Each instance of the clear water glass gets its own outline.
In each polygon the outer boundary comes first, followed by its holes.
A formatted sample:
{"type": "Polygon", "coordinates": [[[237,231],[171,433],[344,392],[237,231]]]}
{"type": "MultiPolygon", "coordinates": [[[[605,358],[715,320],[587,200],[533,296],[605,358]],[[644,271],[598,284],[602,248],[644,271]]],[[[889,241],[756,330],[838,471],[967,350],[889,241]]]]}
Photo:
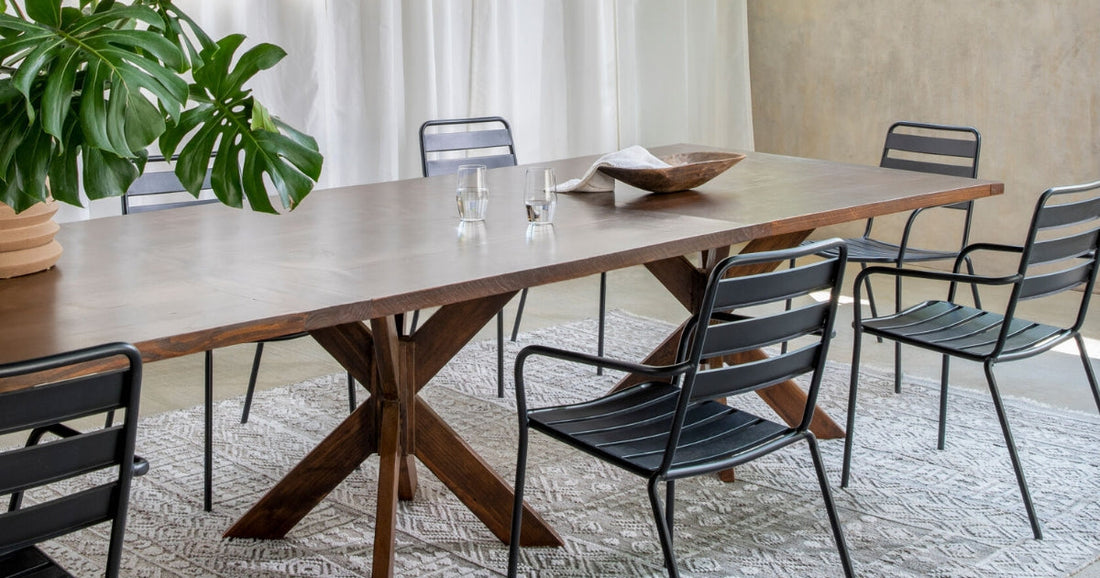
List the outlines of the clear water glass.
{"type": "Polygon", "coordinates": [[[488,189],[486,179],[486,165],[460,165],[457,172],[458,181],[456,195],[457,206],[460,220],[465,222],[476,221],[484,221],[488,202],[488,189]]]}
{"type": "Polygon", "coordinates": [[[556,181],[553,168],[528,168],[525,177],[524,200],[529,223],[539,225],[552,223],[556,207],[557,198],[556,193],[556,181]]]}

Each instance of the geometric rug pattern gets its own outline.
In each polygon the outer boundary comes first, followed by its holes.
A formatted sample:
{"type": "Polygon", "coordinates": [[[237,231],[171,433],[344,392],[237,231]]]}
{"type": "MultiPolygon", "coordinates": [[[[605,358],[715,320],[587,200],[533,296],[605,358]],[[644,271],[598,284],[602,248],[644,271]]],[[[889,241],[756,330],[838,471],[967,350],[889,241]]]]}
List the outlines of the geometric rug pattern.
{"type": "MultiPolygon", "coordinates": [[[[838,488],[843,440],[822,440],[820,444],[857,574],[864,576],[1065,576],[1100,558],[1100,418],[1057,410],[1023,400],[1007,400],[1008,411],[1046,539],[1033,540],[989,395],[954,387],[949,398],[947,447],[935,450],[938,385],[908,377],[901,394],[893,394],[892,374],[868,369],[862,378],[852,482],[847,490],[838,488]]],[[[214,512],[201,511],[202,407],[170,412],[142,419],[137,450],[153,467],[133,484],[122,574],[126,576],[364,576],[370,574],[377,458],[372,456],[281,541],[223,539],[223,532],[346,415],[343,374],[323,377],[257,394],[248,425],[238,424],[240,399],[216,404],[214,512]]],[[[841,571],[806,445],[797,444],[737,469],[734,484],[706,476],[677,482],[676,551],[684,576],[838,576],[841,571]]],[[[527,499],[566,540],[563,548],[524,548],[520,572],[532,576],[664,576],[643,480],[580,455],[533,432],[528,467],[527,499]]],[[[399,504],[395,576],[498,576],[505,570],[507,550],[421,465],[416,499],[399,504]]],[[[495,398],[495,341],[472,343],[425,388],[424,397],[507,480],[514,480],[516,427],[510,375],[505,399],[495,398]]],[[[578,400],[607,390],[621,375],[596,376],[590,368],[538,360],[528,371],[531,405],[578,400]]],[[[671,329],[667,324],[613,311],[608,322],[608,355],[639,360],[671,329]]],[[[99,526],[51,542],[43,548],[78,576],[101,573],[107,527],[99,526]]],[[[596,323],[585,321],[524,334],[518,344],[508,343],[509,363],[521,346],[535,342],[588,351],[595,342],[596,323]]],[[[841,424],[845,418],[849,366],[830,362],[818,404],[841,424]]],[[[734,402],[754,412],[770,412],[753,394],[734,402]]]]}

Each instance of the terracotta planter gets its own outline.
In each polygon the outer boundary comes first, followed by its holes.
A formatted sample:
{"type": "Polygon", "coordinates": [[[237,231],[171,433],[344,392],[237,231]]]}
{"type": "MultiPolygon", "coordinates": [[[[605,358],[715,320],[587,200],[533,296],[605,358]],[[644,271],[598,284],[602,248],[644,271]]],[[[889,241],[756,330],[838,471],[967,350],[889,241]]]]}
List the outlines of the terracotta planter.
{"type": "Polygon", "coordinates": [[[43,271],[53,266],[62,254],[62,247],[53,239],[60,226],[51,219],[58,209],[58,203],[51,201],[36,205],[18,214],[6,204],[0,203],[0,279],[8,278],[43,271]]]}

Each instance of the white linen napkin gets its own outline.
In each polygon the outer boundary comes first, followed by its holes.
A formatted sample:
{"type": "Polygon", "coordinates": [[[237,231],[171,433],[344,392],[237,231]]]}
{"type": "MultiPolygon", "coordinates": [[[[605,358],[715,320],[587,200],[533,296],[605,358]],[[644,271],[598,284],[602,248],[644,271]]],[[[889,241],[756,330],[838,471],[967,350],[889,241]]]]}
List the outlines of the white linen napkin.
{"type": "Polygon", "coordinates": [[[666,168],[670,165],[656,157],[643,147],[636,145],[622,150],[606,154],[599,158],[585,173],[581,178],[576,178],[558,184],[555,190],[559,192],[606,192],[613,191],[615,179],[598,171],[599,167],[606,166],[640,169],[645,168],[666,168]]]}

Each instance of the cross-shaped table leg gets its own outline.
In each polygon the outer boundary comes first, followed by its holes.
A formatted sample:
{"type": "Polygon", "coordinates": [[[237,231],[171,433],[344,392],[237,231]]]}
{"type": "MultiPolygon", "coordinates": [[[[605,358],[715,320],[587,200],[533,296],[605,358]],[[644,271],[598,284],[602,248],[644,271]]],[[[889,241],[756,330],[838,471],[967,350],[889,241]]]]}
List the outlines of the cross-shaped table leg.
{"type": "MultiPolygon", "coordinates": [[[[369,455],[378,452],[380,461],[377,512],[372,575],[389,577],[393,572],[393,555],[398,499],[412,500],[417,484],[415,458],[422,462],[504,543],[509,539],[513,490],[417,393],[515,294],[511,293],[444,306],[410,336],[400,336],[393,317],[370,320],[370,328],[359,322],[311,331],[313,337],[370,390],[370,397],[224,534],[228,537],[282,538],[369,455]]],[[[525,506],[521,539],[526,546],[561,546],[562,540],[537,513],[525,506]]]]}

